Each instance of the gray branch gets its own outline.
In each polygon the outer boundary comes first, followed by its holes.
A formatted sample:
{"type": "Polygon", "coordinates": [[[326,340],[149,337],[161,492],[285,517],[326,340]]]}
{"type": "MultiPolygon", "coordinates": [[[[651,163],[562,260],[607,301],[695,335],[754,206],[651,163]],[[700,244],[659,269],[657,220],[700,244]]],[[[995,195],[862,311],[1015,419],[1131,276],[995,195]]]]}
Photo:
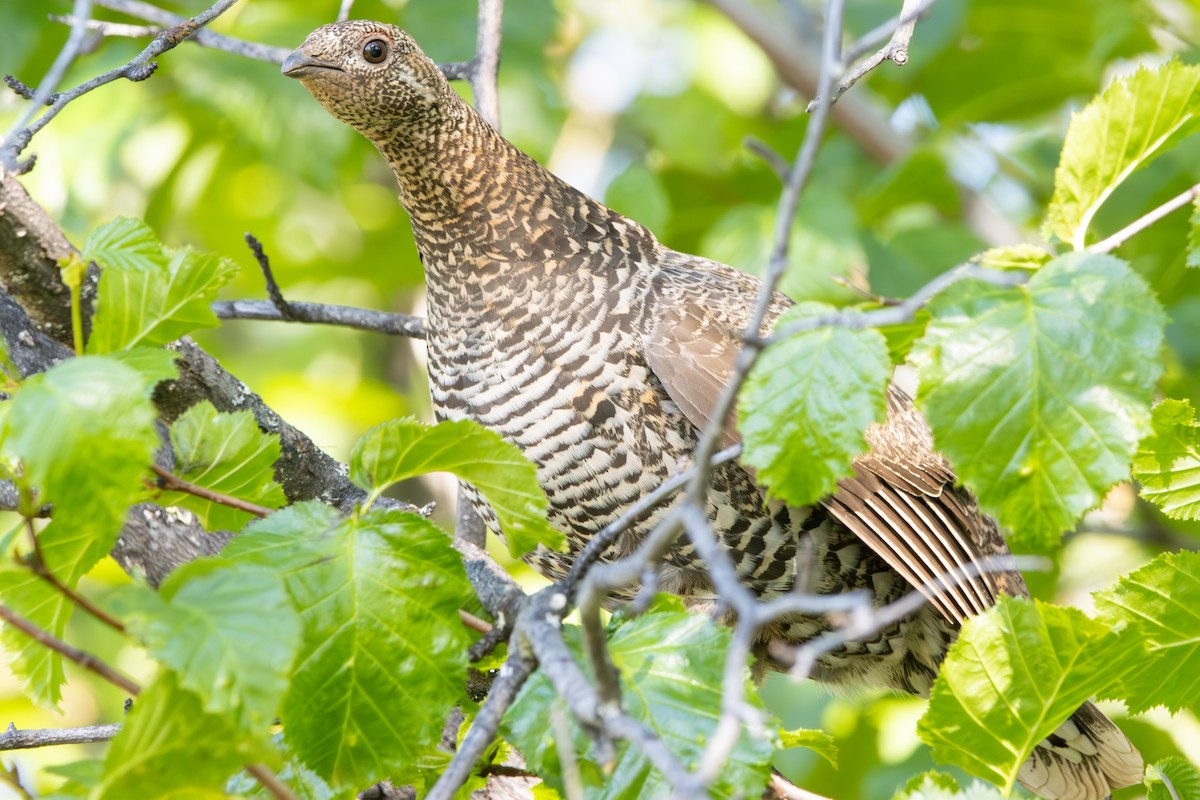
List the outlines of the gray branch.
{"type": "Polygon", "coordinates": [[[36,729],[20,730],[11,722],[6,730],[0,734],[0,751],[6,751],[72,744],[85,744],[109,741],[118,734],[122,726],[116,723],[82,727],[59,729],[36,729]]]}
{"type": "Polygon", "coordinates": [[[412,315],[353,307],[318,303],[288,301],[288,307],[293,316],[285,316],[273,302],[262,300],[215,301],[211,307],[218,318],[225,320],[258,320],[325,324],[412,338],[425,339],[425,319],[412,315]]]}

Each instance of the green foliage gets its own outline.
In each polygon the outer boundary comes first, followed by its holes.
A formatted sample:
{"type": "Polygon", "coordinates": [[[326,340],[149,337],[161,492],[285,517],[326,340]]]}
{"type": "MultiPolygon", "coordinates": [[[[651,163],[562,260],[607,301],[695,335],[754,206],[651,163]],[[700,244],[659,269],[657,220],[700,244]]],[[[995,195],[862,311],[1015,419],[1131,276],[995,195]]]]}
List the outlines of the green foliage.
{"type": "Polygon", "coordinates": [[[1200,520],[1200,432],[1195,421],[1195,411],[1189,402],[1167,399],[1157,405],[1153,410],[1151,435],[1143,440],[1133,463],[1133,475],[1141,484],[1141,496],[1158,506],[1168,516],[1175,519],[1200,520]]]}
{"type": "Polygon", "coordinates": [[[101,783],[91,794],[92,800],[126,800],[133,797],[169,797],[208,798],[223,797],[224,783],[241,765],[271,755],[243,743],[228,718],[207,712],[200,698],[179,686],[172,673],[166,673],[136,699],[123,729],[108,749],[101,783]]]}
{"type": "MultiPolygon", "coordinates": [[[[43,504],[54,505],[54,520],[37,534],[46,567],[70,588],[113,546],[127,510],[141,492],[141,480],[158,444],[154,410],[147,397],[151,386],[140,374],[116,358],[95,356],[71,359],[27,380],[9,403],[0,425],[0,450],[20,492],[22,511],[32,517],[43,504]]],[[[0,570],[0,589],[6,604],[55,636],[61,636],[72,610],[71,602],[30,571],[10,566],[0,570]]],[[[15,673],[22,677],[31,695],[45,705],[57,705],[63,680],[61,656],[7,626],[2,633],[15,673]]]]}
{"type": "Polygon", "coordinates": [[[1006,792],[1014,786],[1021,765],[1035,746],[1073,713],[1088,697],[1105,691],[1133,667],[1138,657],[1130,654],[1134,639],[1089,619],[1078,610],[1051,606],[1035,600],[1002,597],[995,607],[965,623],[957,641],[951,646],[932,690],[928,709],[918,724],[918,733],[931,747],[935,758],[1002,786],[1006,792]]]}
{"type": "Polygon", "coordinates": [[[996,789],[976,781],[965,789],[960,789],[958,782],[949,774],[933,771],[920,774],[909,780],[902,790],[895,795],[893,800],[999,800],[1002,796],[996,789]]]}
{"type": "Polygon", "coordinates": [[[92,329],[87,345],[88,353],[104,354],[140,345],[153,346],[163,345],[199,328],[214,327],[219,323],[210,306],[217,289],[232,279],[237,270],[236,265],[226,259],[185,248],[173,251],[163,246],[149,227],[142,221],[126,217],[119,217],[93,230],[83,250],[84,258],[98,263],[102,269],[99,293],[92,329]]]}
{"type": "MultiPolygon", "coordinates": [[[[278,508],[287,503],[282,488],[275,480],[274,464],[280,457],[279,435],[261,432],[251,412],[219,413],[210,402],[204,401],[191,407],[171,425],[171,440],[175,458],[175,474],[190,482],[222,494],[265,507],[278,508]]],[[[158,501],[165,505],[174,505],[193,511],[208,530],[237,530],[254,516],[249,513],[185,493],[167,492],[158,501]]]]}
{"type": "Polygon", "coordinates": [[[290,747],[309,768],[341,789],[357,788],[387,777],[400,781],[410,774],[419,755],[437,742],[448,711],[462,698],[469,636],[456,613],[472,596],[461,563],[448,538],[430,522],[414,514],[381,508],[344,521],[333,510],[312,502],[289,507],[247,527],[223,552],[228,559],[272,570],[283,578],[289,595],[302,620],[302,639],[281,711],[290,747]]]}
{"type": "Polygon", "coordinates": [[[1150,429],[1150,404],[1161,369],[1159,357],[1165,320],[1158,302],[1143,280],[1115,257],[1071,254],[1049,261],[1022,286],[1003,288],[977,281],[960,281],[941,294],[929,306],[933,318],[910,356],[922,374],[918,402],[933,429],[937,446],[951,459],[963,481],[977,494],[982,505],[1023,542],[1047,548],[1115,482],[1128,478],[1130,461],[1140,438],[1150,429]]]}
{"type": "Polygon", "coordinates": [[[1145,783],[1148,789],[1149,800],[1200,800],[1200,774],[1195,767],[1184,759],[1179,757],[1170,757],[1147,767],[1145,783]]]}
{"type": "Polygon", "coordinates": [[[1077,250],[1084,249],[1088,229],[1097,210],[1128,175],[1159,154],[1172,142],[1194,131],[1200,114],[1200,67],[1171,62],[1157,69],[1141,68],[1128,77],[1116,80],[1096,99],[1072,119],[1064,144],[1061,161],[1055,176],[1055,192],[1048,211],[1045,232],[1071,244],[1077,250]]]}
{"type": "Polygon", "coordinates": [[[449,472],[474,486],[494,509],[510,553],[517,558],[540,545],[562,550],[565,546],[565,537],[546,521],[548,501],[537,479],[536,469],[517,448],[471,420],[446,421],[433,426],[424,425],[413,419],[399,419],[376,426],[358,441],[351,457],[351,480],[369,492],[368,506],[390,486],[400,481],[430,472],[449,472]]]}
{"type": "Polygon", "coordinates": [[[283,694],[288,684],[287,678],[300,638],[300,622],[279,576],[269,569],[215,559],[200,559],[180,567],[171,574],[157,592],[141,586],[126,586],[112,599],[113,606],[156,659],[176,673],[179,686],[201,698],[205,711],[240,724],[243,734],[262,736],[275,718],[283,694]]]}
{"type": "Polygon", "coordinates": [[[1200,711],[1200,609],[1195,601],[1200,597],[1200,554],[1188,550],[1175,553],[1164,553],[1149,564],[1119,579],[1113,587],[1093,594],[1101,619],[1113,625],[1124,623],[1132,625],[1146,645],[1147,655],[1139,662],[1137,671],[1127,676],[1119,694],[1135,714],[1161,704],[1174,712],[1185,707],[1200,711]]]}
{"type": "MultiPolygon", "coordinates": [[[[766,350],[750,373],[739,398],[738,420],[745,447],[744,461],[757,469],[757,476],[773,494],[796,506],[808,505],[834,492],[838,480],[852,474],[851,461],[867,449],[864,431],[868,425],[881,419],[886,409],[885,391],[891,369],[886,340],[876,330],[823,327],[789,337],[766,350]],[[821,425],[812,425],[811,420],[823,420],[821,425]]],[[[782,331],[795,322],[833,312],[832,307],[806,302],[788,310],[776,323],[775,330],[782,331]]]]}
{"type": "Polygon", "coordinates": [[[834,737],[823,731],[811,729],[797,729],[780,731],[779,749],[783,750],[801,747],[813,750],[833,766],[837,766],[838,750],[834,737]]]}
{"type": "MultiPolygon", "coordinates": [[[[609,654],[621,675],[623,711],[651,727],[665,744],[689,769],[695,769],[721,712],[722,678],[730,631],[702,617],[685,612],[679,599],[660,596],[646,614],[626,620],[615,619],[607,630],[609,654]]],[[[555,789],[563,789],[558,735],[552,721],[555,715],[569,716],[547,679],[539,673],[529,680],[503,721],[506,736],[524,756],[528,764],[555,789]]],[[[641,752],[625,743],[617,743],[617,761],[611,765],[598,764],[595,742],[572,720],[570,745],[577,754],[580,776],[589,800],[667,797],[670,787],[641,752]]],[[[744,732],[728,764],[720,771],[710,789],[713,797],[759,796],[770,772],[769,761],[776,742],[757,739],[744,732]]],[[[564,627],[564,635],[577,660],[584,660],[578,627],[564,627]]],[[[747,700],[756,707],[760,702],[748,685],[747,700]]]]}

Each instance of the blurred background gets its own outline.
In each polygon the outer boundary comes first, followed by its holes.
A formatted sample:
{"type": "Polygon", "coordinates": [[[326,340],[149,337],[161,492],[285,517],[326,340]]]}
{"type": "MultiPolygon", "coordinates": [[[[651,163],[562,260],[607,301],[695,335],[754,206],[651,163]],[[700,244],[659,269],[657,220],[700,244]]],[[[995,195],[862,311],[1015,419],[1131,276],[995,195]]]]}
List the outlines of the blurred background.
{"type": "MultiPolygon", "coordinates": [[[[857,116],[834,124],[800,208],[783,289],[794,297],[843,304],[862,300],[862,291],[900,297],[990,245],[1040,241],[1039,228],[1069,116],[1118,74],[1167,59],[1200,60],[1200,0],[939,0],[917,27],[906,67],[885,64],[848,93],[840,105],[857,116]]],[[[241,238],[247,230],[262,240],[287,298],[421,312],[423,277],[391,174],[371,145],[325,113],[297,82],[281,78],[277,67],[186,43],[163,57],[152,80],[114,83],[76,101],[33,141],[38,166],[21,180],[81,247],[91,227],[118,214],[142,217],[172,246],[190,245],[234,259],[244,267],[223,298],[265,298],[261,277],[241,238]]],[[[768,57],[722,10],[764,17],[796,61],[817,58],[823,3],[797,0],[507,0],[500,80],[501,127],[507,137],[567,180],[651,228],[666,245],[757,271],[765,265],[780,186],[771,165],[746,146],[748,136],[791,158],[804,133],[807,100],[782,82],[768,57]]],[[[260,322],[232,322],[195,338],[285,417],[340,460],[368,427],[403,414],[429,419],[422,343],[333,328],[260,322]]],[[[817,686],[771,679],[763,692],[789,726],[821,727],[836,737],[841,754],[837,770],[804,749],[780,756],[779,766],[800,786],[837,799],[888,797],[909,775],[934,766],[914,732],[922,701],[888,696],[833,697],[817,686]]],[[[1029,581],[1039,597],[1089,608],[1088,594],[1164,550],[1198,546],[1198,528],[1164,520],[1120,486],[1053,555],[1054,569],[1029,581]]],[[[1119,251],[1156,287],[1172,318],[1164,394],[1200,403],[1200,273],[1184,267],[1187,215],[1181,211],[1134,239],[1119,251]]],[[[438,61],[466,60],[474,53],[474,0],[357,0],[353,15],[399,23],[438,61]]],[[[35,86],[65,41],[68,29],[48,17],[71,12],[68,0],[0,0],[0,70],[35,86]]],[[[1132,176],[1101,210],[1094,231],[1103,236],[1200,180],[1200,136],[1132,176]]],[[[216,31],[290,48],[337,15],[338,1],[244,0],[216,22],[216,31]]],[[[52,728],[120,720],[122,696],[73,671],[61,714],[32,708],[0,665],[0,724],[52,728]]],[[[1200,764],[1200,727],[1194,715],[1156,713],[1120,722],[1149,761],[1179,753],[1200,764]]],[[[68,638],[138,677],[152,669],[139,653],[78,614],[68,638]]],[[[4,754],[2,761],[43,792],[57,783],[48,767],[84,756],[81,747],[4,754]]],[[[65,85],[73,85],[129,60],[147,41],[107,38],[73,66],[65,85]]],[[[848,0],[847,36],[855,37],[899,12],[900,1],[848,0]]],[[[406,500],[437,501],[444,521],[454,507],[447,483],[434,480],[403,487],[406,500]]],[[[129,578],[107,561],[83,585],[93,595],[129,578]]],[[[13,124],[24,102],[0,92],[0,129],[13,124]]],[[[159,3],[184,16],[202,11],[204,0],[159,3]]],[[[100,19],[140,23],[97,8],[100,19]]],[[[20,796],[0,782],[0,798],[20,796]]]]}

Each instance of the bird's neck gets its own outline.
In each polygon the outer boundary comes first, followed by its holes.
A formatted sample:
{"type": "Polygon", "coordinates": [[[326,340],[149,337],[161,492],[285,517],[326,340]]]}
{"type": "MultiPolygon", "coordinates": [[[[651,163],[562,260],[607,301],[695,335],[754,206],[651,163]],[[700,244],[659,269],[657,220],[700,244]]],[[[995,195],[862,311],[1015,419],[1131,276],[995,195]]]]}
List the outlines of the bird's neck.
{"type": "Polygon", "coordinates": [[[412,220],[415,237],[429,278],[436,281],[452,272],[461,278],[464,273],[502,263],[528,267],[536,262],[541,267],[568,259],[582,242],[609,239],[616,248],[633,249],[635,258],[656,246],[653,236],[638,224],[619,215],[565,183],[501,137],[474,109],[456,97],[440,107],[441,118],[414,130],[399,131],[375,144],[393,169],[401,188],[400,198],[412,220]]]}

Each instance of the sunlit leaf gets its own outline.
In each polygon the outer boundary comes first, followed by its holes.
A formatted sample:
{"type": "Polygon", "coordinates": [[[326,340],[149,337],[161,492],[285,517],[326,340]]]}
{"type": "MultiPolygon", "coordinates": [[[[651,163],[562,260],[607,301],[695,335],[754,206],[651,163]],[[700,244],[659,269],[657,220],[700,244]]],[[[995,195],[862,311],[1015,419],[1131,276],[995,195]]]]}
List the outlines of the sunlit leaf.
{"type": "Polygon", "coordinates": [[[945,773],[930,771],[916,776],[908,781],[904,788],[893,796],[893,800],[1001,800],[1002,795],[995,787],[975,781],[965,789],[960,789],[957,781],[951,776],[945,773]]]}
{"type": "Polygon", "coordinates": [[[1128,175],[1166,149],[1168,143],[1194,131],[1200,118],[1200,67],[1171,62],[1157,68],[1140,68],[1131,75],[1114,80],[1106,90],[1073,118],[1067,133],[1060,162],[1055,175],[1055,191],[1048,210],[1045,232],[1071,244],[1077,250],[1084,249],[1088,228],[1097,210],[1128,175]]]}
{"type": "Polygon", "coordinates": [[[541,544],[554,549],[563,549],[566,538],[546,521],[548,501],[537,479],[536,469],[517,448],[470,420],[448,421],[430,427],[412,419],[398,419],[376,426],[356,443],[351,458],[351,480],[376,496],[396,482],[431,472],[448,472],[473,485],[495,511],[508,548],[515,558],[523,555],[541,544]]]}
{"type": "MultiPolygon", "coordinates": [[[[778,341],[762,354],[749,376],[739,398],[738,419],[745,449],[743,459],[757,470],[757,476],[773,494],[796,506],[808,505],[835,491],[838,480],[852,474],[851,461],[867,449],[865,429],[882,418],[886,408],[885,391],[892,367],[884,337],[875,330],[823,327],[778,341]]],[[[835,311],[830,307],[806,302],[789,310],[775,323],[778,332],[801,320],[835,311]]]]}
{"type": "Polygon", "coordinates": [[[237,271],[236,265],[226,259],[185,248],[173,251],[163,247],[145,223],[126,217],[118,217],[93,231],[84,249],[83,258],[96,261],[102,269],[92,329],[87,345],[88,353],[104,354],[137,346],[155,346],[165,344],[196,329],[216,326],[218,321],[210,306],[218,289],[230,280],[237,271]]]}
{"type": "Polygon", "coordinates": [[[1134,640],[1088,618],[1078,610],[1004,596],[993,609],[966,621],[956,643],[951,646],[932,690],[929,706],[918,724],[918,734],[932,749],[934,758],[1010,790],[1015,783],[1019,769],[1033,748],[1072,714],[1084,701],[1108,688],[1135,666],[1136,658],[1129,653],[1134,640]]]}
{"type": "Polygon", "coordinates": [[[781,730],[779,745],[780,749],[791,749],[801,747],[813,750],[833,766],[837,767],[838,749],[834,737],[822,730],[811,729],[781,730]]]}
{"type": "Polygon", "coordinates": [[[1120,695],[1134,714],[1162,704],[1172,711],[1187,708],[1200,709],[1200,552],[1183,551],[1162,554],[1149,564],[1121,578],[1110,588],[1093,594],[1100,618],[1114,625],[1123,622],[1131,623],[1145,642],[1148,654],[1139,661],[1137,670],[1126,677],[1120,695]]]}
{"type": "MultiPolygon", "coordinates": [[[[275,481],[275,464],[281,453],[278,434],[263,433],[251,412],[220,413],[206,400],[191,407],[171,425],[171,439],[175,457],[175,474],[192,483],[231,497],[268,508],[279,508],[287,502],[281,486],[275,481]]],[[[248,512],[183,493],[167,492],[158,501],[165,505],[176,505],[194,512],[208,530],[237,530],[254,516],[248,512]]]]}
{"type": "Polygon", "coordinates": [[[1150,428],[1150,405],[1161,369],[1164,315],[1154,293],[1126,264],[1110,256],[1071,254],[1050,261],[1021,286],[1005,288],[976,281],[961,281],[943,292],[929,305],[933,318],[911,356],[922,378],[917,401],[932,427],[938,448],[950,458],[964,482],[977,494],[983,507],[1024,542],[1041,547],[1050,545],[1086,510],[1095,506],[1112,483],[1129,478],[1131,459],[1140,439],[1150,428]]]}
{"type": "Polygon", "coordinates": [[[109,602],[154,657],[176,673],[180,687],[201,697],[205,710],[239,722],[246,733],[264,732],[276,717],[281,698],[288,685],[288,672],[300,640],[300,622],[281,579],[273,570],[216,559],[200,559],[177,568],[156,592],[141,586],[126,586],[109,602]]]}
{"type": "MultiPolygon", "coordinates": [[[[621,674],[624,711],[649,726],[688,769],[697,768],[708,739],[715,728],[721,712],[723,672],[730,631],[701,616],[685,613],[679,600],[661,596],[647,614],[611,624],[608,633],[609,654],[621,674]]],[[[534,771],[561,792],[563,784],[554,715],[570,716],[547,679],[540,672],[531,677],[504,719],[506,734],[534,771]]],[[[595,743],[573,721],[568,723],[586,795],[590,800],[622,800],[633,797],[667,797],[670,786],[639,749],[617,742],[617,761],[609,768],[598,762],[595,743]]],[[[770,773],[769,763],[776,741],[757,739],[744,731],[728,763],[719,771],[710,791],[714,798],[758,797],[770,773]]],[[[566,626],[563,632],[578,661],[585,662],[577,626],[566,626]]],[[[758,708],[758,696],[748,685],[746,700],[758,708]]]]}
{"type": "Polygon", "coordinates": [[[297,504],[247,526],[222,553],[226,558],[275,570],[282,576],[303,624],[302,641],[281,713],[290,746],[309,768],[339,788],[358,788],[386,777],[400,781],[416,767],[416,758],[437,742],[448,711],[463,697],[467,649],[472,638],[459,619],[458,610],[473,596],[460,560],[447,535],[420,516],[392,510],[374,510],[355,519],[340,521],[334,511],[315,503],[297,504]]]}
{"type": "Polygon", "coordinates": [[[1200,430],[1195,421],[1195,411],[1187,401],[1166,399],[1154,408],[1152,418],[1152,434],[1142,441],[1133,463],[1133,475],[1141,484],[1140,495],[1160,508],[1169,518],[1193,520],[1200,519],[1200,430]]]}

